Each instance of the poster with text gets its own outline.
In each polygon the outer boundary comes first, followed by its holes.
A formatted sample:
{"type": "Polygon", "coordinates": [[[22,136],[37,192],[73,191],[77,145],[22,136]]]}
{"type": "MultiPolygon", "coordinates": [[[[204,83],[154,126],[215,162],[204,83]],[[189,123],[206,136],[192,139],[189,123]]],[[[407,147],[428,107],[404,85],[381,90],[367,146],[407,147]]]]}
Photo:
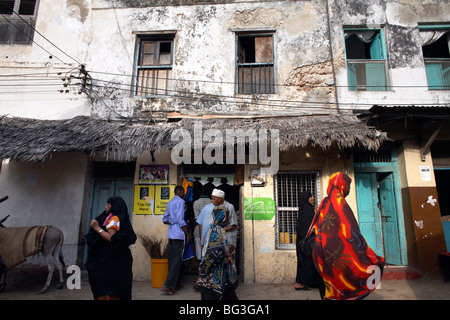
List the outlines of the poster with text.
{"type": "Polygon", "coordinates": [[[275,208],[275,202],[272,198],[260,197],[254,198],[244,198],[244,220],[271,220],[274,216],[276,211],[275,208]]]}
{"type": "Polygon", "coordinates": [[[159,215],[164,215],[166,208],[167,204],[175,195],[174,193],[175,185],[160,186],[158,185],[159,186],[154,186],[155,190],[155,201],[154,214],[159,215]]]}
{"type": "Polygon", "coordinates": [[[133,212],[136,214],[153,214],[155,207],[155,186],[151,185],[135,185],[134,196],[133,212]]]}

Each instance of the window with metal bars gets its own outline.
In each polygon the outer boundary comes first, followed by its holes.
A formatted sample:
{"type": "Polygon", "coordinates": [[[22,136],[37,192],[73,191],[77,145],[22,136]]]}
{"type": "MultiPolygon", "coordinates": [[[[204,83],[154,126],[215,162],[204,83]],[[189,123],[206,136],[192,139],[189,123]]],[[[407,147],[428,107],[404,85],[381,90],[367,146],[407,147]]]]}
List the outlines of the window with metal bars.
{"type": "Polygon", "coordinates": [[[237,34],[237,92],[240,94],[270,94],[275,93],[274,62],[274,42],[272,34],[237,34]]]}
{"type": "Polygon", "coordinates": [[[299,194],[304,191],[309,191],[315,196],[316,202],[320,200],[320,188],[319,171],[279,171],[275,177],[275,181],[274,185],[275,189],[276,209],[276,226],[275,230],[276,234],[276,249],[295,249],[296,238],[297,236],[296,231],[297,219],[299,212],[298,204],[299,194]]]}
{"type": "Polygon", "coordinates": [[[390,149],[381,149],[376,152],[375,151],[363,150],[358,150],[354,151],[353,155],[353,159],[354,163],[376,162],[391,162],[392,158],[391,151],[390,149]]]}
{"type": "Polygon", "coordinates": [[[171,94],[172,76],[174,34],[166,34],[164,35],[143,36],[138,38],[138,47],[136,71],[135,96],[166,96],[171,94]]]}

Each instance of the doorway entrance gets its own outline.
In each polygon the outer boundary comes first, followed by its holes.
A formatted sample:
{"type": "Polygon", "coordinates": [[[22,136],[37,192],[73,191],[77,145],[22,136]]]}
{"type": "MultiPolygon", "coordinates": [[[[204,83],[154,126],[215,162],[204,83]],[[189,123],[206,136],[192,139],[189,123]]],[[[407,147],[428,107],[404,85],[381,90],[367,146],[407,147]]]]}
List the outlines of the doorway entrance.
{"type": "Polygon", "coordinates": [[[398,228],[398,224],[393,177],[393,173],[359,173],[355,174],[356,195],[357,201],[359,225],[360,229],[368,244],[375,252],[376,254],[384,257],[386,262],[394,265],[401,265],[400,245],[398,228]]]}
{"type": "MultiPolygon", "coordinates": [[[[128,208],[128,212],[131,220],[132,216],[134,192],[134,182],[135,162],[122,163],[110,162],[93,162],[92,187],[87,223],[87,227],[86,232],[90,229],[89,222],[102,213],[105,209],[106,201],[113,196],[119,196],[123,198],[128,208]]],[[[85,263],[87,258],[87,246],[85,246],[83,262],[85,263]]]]}
{"type": "Polygon", "coordinates": [[[391,147],[386,147],[375,152],[364,150],[355,151],[353,155],[355,175],[355,187],[357,207],[358,221],[361,232],[368,244],[374,251],[378,255],[384,257],[386,263],[393,265],[407,265],[406,242],[403,209],[397,158],[395,148],[391,147]]]}
{"type": "MultiPolygon", "coordinates": [[[[239,177],[243,177],[243,171],[241,175],[239,168],[243,170],[243,166],[224,164],[203,165],[193,164],[184,164],[182,176],[187,179],[192,183],[192,193],[185,198],[186,208],[186,219],[191,222],[195,222],[193,204],[200,196],[200,190],[203,186],[207,192],[207,196],[210,197],[213,189],[217,188],[225,192],[225,200],[233,205],[236,212],[238,223],[235,253],[235,261],[238,272],[240,272],[241,244],[242,243],[240,234],[241,218],[242,209],[240,209],[241,199],[241,188],[242,184],[236,184],[236,180],[240,180],[239,177]]],[[[197,274],[197,265],[193,272],[197,274]]],[[[185,268],[185,273],[190,271],[185,268]]]]}

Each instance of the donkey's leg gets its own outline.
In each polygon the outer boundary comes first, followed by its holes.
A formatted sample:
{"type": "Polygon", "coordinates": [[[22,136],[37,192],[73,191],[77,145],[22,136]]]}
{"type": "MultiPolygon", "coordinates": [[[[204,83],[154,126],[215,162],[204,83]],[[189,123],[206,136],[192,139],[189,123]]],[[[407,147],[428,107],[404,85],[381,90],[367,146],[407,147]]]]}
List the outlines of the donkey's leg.
{"type": "Polygon", "coordinates": [[[41,294],[45,293],[49,286],[51,282],[55,268],[56,263],[52,255],[53,254],[47,254],[43,253],[45,254],[45,258],[48,268],[48,274],[46,282],[44,286],[41,290],[40,292],[41,294]]]}
{"type": "Polygon", "coordinates": [[[54,227],[50,226],[47,231],[44,237],[44,242],[41,250],[46,260],[48,267],[49,272],[47,280],[45,285],[41,291],[41,294],[45,292],[49,286],[52,279],[53,273],[56,267],[58,268],[60,277],[60,283],[58,288],[63,288],[63,268],[64,264],[62,260],[62,256],[60,254],[62,247],[64,237],[62,231],[54,227]]]}
{"type": "Polygon", "coordinates": [[[56,267],[58,268],[60,282],[57,288],[61,290],[64,286],[63,269],[64,266],[60,259],[61,249],[61,244],[58,244],[53,251],[53,258],[56,263],[56,267]]]}
{"type": "Polygon", "coordinates": [[[6,280],[7,274],[6,270],[5,272],[3,272],[0,278],[0,292],[3,292],[5,289],[7,285],[6,280]]]}

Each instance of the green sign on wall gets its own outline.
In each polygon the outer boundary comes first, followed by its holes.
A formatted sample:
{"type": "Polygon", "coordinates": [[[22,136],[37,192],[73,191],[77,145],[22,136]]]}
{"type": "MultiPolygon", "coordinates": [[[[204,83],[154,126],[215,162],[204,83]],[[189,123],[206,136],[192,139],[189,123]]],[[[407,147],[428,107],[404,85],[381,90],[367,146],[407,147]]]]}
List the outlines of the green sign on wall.
{"type": "Polygon", "coordinates": [[[275,213],[275,201],[271,198],[256,197],[258,198],[244,198],[244,220],[252,220],[252,214],[254,220],[270,220],[274,217],[275,213]]]}

